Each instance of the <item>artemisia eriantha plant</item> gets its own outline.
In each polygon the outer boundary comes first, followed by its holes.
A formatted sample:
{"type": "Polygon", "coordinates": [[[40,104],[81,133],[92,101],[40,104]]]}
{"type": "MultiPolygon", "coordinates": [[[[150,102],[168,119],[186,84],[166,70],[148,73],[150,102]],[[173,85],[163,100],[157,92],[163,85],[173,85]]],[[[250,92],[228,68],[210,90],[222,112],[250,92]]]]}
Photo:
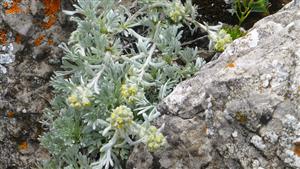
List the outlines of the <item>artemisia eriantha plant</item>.
{"type": "Polygon", "coordinates": [[[77,23],[77,29],[72,33],[68,43],[61,45],[65,52],[62,62],[63,71],[57,71],[52,79],[55,95],[50,108],[46,110],[42,122],[49,130],[41,138],[41,144],[51,153],[51,159],[42,163],[41,168],[57,169],[61,168],[70,169],[95,169],[122,168],[133,146],[142,142],[152,152],[159,150],[167,144],[165,136],[161,132],[163,127],[157,128],[150,123],[160,115],[157,105],[172,89],[177,83],[193,75],[201,66],[205,62],[197,56],[197,49],[182,47],[180,40],[182,35],[181,28],[185,25],[193,27],[192,23],[195,17],[195,10],[190,0],[182,4],[180,0],[171,1],[165,0],[138,0],[133,8],[123,6],[120,1],[110,0],[78,0],[75,11],[64,11],[68,14],[72,15],[71,19],[77,23]]]}

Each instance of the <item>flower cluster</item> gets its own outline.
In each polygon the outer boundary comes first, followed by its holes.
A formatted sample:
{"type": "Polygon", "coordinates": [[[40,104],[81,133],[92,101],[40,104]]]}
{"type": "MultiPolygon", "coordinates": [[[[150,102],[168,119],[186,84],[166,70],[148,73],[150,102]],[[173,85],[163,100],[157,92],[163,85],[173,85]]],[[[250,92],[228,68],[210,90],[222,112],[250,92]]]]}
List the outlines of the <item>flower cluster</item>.
{"type": "Polygon", "coordinates": [[[183,4],[177,1],[175,1],[170,8],[169,15],[168,15],[172,21],[178,23],[176,22],[180,22],[183,18],[185,14],[185,6],[181,5],[183,4]]]}
{"type": "Polygon", "coordinates": [[[223,52],[228,45],[233,41],[231,36],[223,29],[222,29],[218,32],[216,42],[214,47],[216,51],[221,52],[223,52]]]}
{"type": "Polygon", "coordinates": [[[146,143],[148,150],[152,152],[156,151],[160,148],[164,146],[166,143],[166,139],[163,135],[162,133],[158,132],[157,128],[153,126],[152,125],[149,129],[149,133],[147,139],[147,143],[146,143]]]}
{"type": "Polygon", "coordinates": [[[121,87],[121,95],[125,101],[129,103],[130,104],[134,103],[136,101],[137,97],[139,90],[138,92],[138,87],[135,85],[129,85],[123,84],[121,87]]]}
{"type": "Polygon", "coordinates": [[[134,119],[133,112],[126,106],[122,105],[114,109],[111,114],[110,118],[110,122],[113,127],[117,129],[125,129],[131,126],[133,122],[133,117],[134,119]]]}
{"type": "Polygon", "coordinates": [[[85,87],[79,86],[74,89],[74,90],[68,98],[67,101],[71,107],[76,108],[87,107],[91,105],[91,103],[90,98],[91,98],[93,93],[92,93],[90,89],[89,89],[85,87]]]}
{"type": "Polygon", "coordinates": [[[217,52],[223,52],[227,46],[233,42],[234,40],[243,36],[246,34],[246,31],[242,28],[236,25],[236,26],[227,25],[225,24],[219,23],[218,25],[214,26],[210,26],[206,25],[209,39],[209,46],[208,46],[210,50],[213,50],[217,52]]]}

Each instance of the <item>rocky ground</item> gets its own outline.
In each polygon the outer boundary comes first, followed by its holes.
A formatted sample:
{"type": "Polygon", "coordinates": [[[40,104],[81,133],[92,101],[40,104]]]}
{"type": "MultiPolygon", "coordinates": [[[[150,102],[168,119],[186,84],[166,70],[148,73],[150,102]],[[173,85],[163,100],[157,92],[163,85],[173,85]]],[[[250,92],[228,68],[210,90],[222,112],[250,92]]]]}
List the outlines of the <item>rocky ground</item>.
{"type": "Polygon", "coordinates": [[[1,13],[0,14],[0,51],[0,111],[0,169],[11,169],[34,168],[36,160],[43,158],[47,158],[47,153],[39,147],[38,137],[42,133],[43,129],[38,120],[41,115],[44,108],[48,106],[52,96],[49,81],[53,71],[59,69],[60,59],[63,55],[62,51],[58,48],[58,44],[62,42],[66,42],[69,35],[75,27],[68,21],[66,16],[62,14],[61,9],[71,9],[70,2],[66,1],[62,3],[58,0],[46,1],[13,1],[13,4],[3,2],[0,6],[1,13]]]}

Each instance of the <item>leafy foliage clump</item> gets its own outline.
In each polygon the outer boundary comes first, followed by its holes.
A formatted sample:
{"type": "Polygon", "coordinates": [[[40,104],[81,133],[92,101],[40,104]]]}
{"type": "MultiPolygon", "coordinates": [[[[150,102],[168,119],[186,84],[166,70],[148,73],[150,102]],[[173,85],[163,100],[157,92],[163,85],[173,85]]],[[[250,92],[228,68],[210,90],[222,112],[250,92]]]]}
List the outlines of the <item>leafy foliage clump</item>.
{"type": "Polygon", "coordinates": [[[157,128],[150,123],[161,114],[156,108],[158,103],[168,94],[177,83],[193,75],[205,62],[197,56],[197,49],[182,47],[180,40],[182,35],[183,24],[191,27],[195,17],[195,8],[189,0],[184,4],[177,0],[171,2],[167,0],[139,0],[135,7],[131,9],[122,5],[119,1],[111,0],[78,0],[75,11],[64,11],[68,14],[72,15],[71,19],[77,23],[77,28],[71,35],[68,44],[61,45],[65,52],[62,62],[63,71],[57,71],[52,80],[54,91],[56,95],[51,104],[51,108],[45,111],[42,124],[50,130],[41,137],[41,144],[51,153],[51,160],[43,162],[42,168],[88,169],[93,168],[121,168],[128,156],[132,146],[143,142],[150,151],[156,151],[167,145],[165,136],[161,133],[163,127],[157,128]]]}
{"type": "Polygon", "coordinates": [[[269,0],[233,0],[232,6],[233,6],[232,8],[239,21],[239,25],[241,25],[249,15],[249,14],[254,12],[259,13],[264,13],[268,14],[269,13],[268,9],[269,5],[269,0]]]}

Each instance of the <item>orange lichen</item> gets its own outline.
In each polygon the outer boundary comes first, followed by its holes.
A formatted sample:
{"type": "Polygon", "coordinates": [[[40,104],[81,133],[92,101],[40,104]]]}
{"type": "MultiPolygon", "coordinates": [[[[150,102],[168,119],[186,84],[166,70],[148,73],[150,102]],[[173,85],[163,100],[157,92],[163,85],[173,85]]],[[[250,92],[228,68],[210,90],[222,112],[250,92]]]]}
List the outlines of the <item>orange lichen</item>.
{"type": "Polygon", "coordinates": [[[226,65],[226,68],[232,68],[236,67],[235,63],[233,62],[229,63],[226,65]]]}
{"type": "Polygon", "coordinates": [[[45,15],[49,16],[54,15],[60,10],[60,0],[43,0],[44,6],[45,6],[44,11],[45,15]]]}
{"type": "Polygon", "coordinates": [[[54,25],[57,19],[56,13],[57,14],[59,12],[60,8],[60,2],[61,4],[60,0],[43,0],[43,2],[45,9],[44,7],[44,12],[46,17],[49,17],[48,21],[43,23],[42,22],[42,26],[44,29],[48,29],[53,25],[54,25]]]}
{"type": "Polygon", "coordinates": [[[0,43],[1,45],[5,45],[7,40],[7,32],[4,30],[0,30],[0,43]]]}
{"type": "Polygon", "coordinates": [[[24,141],[19,144],[19,148],[20,150],[24,150],[28,149],[28,143],[25,141],[24,141]]]}
{"type": "Polygon", "coordinates": [[[15,114],[14,112],[10,111],[7,113],[7,117],[9,118],[13,118],[15,114]]]}
{"type": "Polygon", "coordinates": [[[299,158],[300,156],[300,142],[296,142],[295,144],[294,142],[294,147],[293,151],[299,158]]]}
{"type": "MultiPolygon", "coordinates": [[[[20,9],[19,3],[22,1],[20,0],[13,0],[13,1],[10,8],[6,10],[5,9],[5,14],[17,14],[22,12],[21,7],[20,9]]],[[[7,7],[10,5],[6,4],[4,5],[7,7]]]]}
{"type": "Polygon", "coordinates": [[[21,44],[21,42],[22,38],[20,34],[16,34],[15,41],[17,44],[21,44]]]}
{"type": "Polygon", "coordinates": [[[53,45],[54,43],[54,41],[52,39],[48,39],[47,44],[49,45],[53,45]]]}
{"type": "Polygon", "coordinates": [[[42,28],[47,29],[48,29],[53,25],[55,24],[57,17],[54,15],[50,16],[49,17],[49,18],[47,22],[42,23],[41,27],[42,25],[42,28]]]}
{"type": "Polygon", "coordinates": [[[9,7],[9,3],[8,2],[4,2],[3,5],[4,8],[8,8],[9,7]]]}
{"type": "Polygon", "coordinates": [[[45,35],[43,35],[39,36],[36,40],[35,38],[34,44],[35,46],[39,46],[44,39],[45,37],[45,35]]]}

